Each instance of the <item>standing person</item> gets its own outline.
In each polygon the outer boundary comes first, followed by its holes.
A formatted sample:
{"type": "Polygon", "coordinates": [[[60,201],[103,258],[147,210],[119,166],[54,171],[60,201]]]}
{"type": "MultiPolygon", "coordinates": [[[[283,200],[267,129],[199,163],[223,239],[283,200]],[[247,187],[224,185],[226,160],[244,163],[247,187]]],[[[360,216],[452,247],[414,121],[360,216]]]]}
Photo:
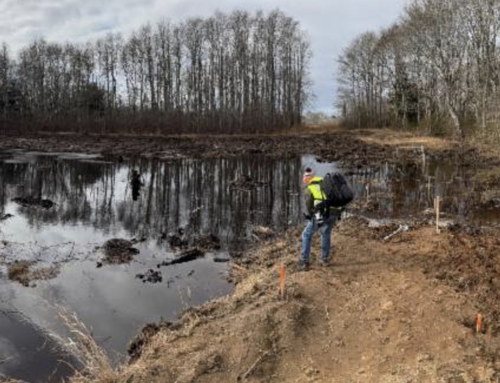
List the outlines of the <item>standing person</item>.
{"type": "Polygon", "coordinates": [[[331,242],[331,233],[335,223],[339,220],[342,210],[341,208],[328,207],[325,209],[317,209],[318,205],[327,199],[321,185],[323,178],[315,176],[311,168],[307,168],[303,177],[302,182],[307,188],[305,193],[306,211],[305,217],[308,221],[302,235],[302,250],[301,259],[299,262],[299,269],[304,271],[308,269],[310,264],[310,252],[314,233],[320,228],[321,233],[321,252],[320,265],[327,266],[330,260],[331,242]]]}

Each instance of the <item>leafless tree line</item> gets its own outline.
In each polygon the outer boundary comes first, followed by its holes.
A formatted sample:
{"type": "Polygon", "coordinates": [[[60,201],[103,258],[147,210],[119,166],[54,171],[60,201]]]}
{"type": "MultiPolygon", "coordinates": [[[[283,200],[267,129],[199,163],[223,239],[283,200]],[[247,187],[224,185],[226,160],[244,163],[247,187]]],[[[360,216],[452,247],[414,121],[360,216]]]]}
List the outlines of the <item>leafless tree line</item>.
{"type": "Polygon", "coordinates": [[[13,57],[5,43],[0,50],[0,127],[16,130],[36,130],[108,132],[202,133],[213,132],[260,132],[289,127],[300,123],[303,110],[309,98],[308,68],[311,55],[309,40],[296,21],[277,10],[267,14],[236,11],[230,14],[218,13],[205,19],[193,18],[178,24],[166,20],[154,25],[147,24],[126,38],[118,34],[109,34],[100,40],[82,45],[50,43],[42,39],[33,42],[13,57]]]}
{"type": "Polygon", "coordinates": [[[500,0],[414,0],[405,10],[398,22],[389,28],[376,33],[365,33],[359,36],[347,47],[339,58],[339,88],[338,105],[342,110],[345,122],[352,126],[393,126],[405,129],[414,126],[422,126],[432,133],[452,132],[456,137],[471,133],[499,134],[500,114],[497,109],[500,99],[500,53],[498,49],[500,22],[500,0]]]}

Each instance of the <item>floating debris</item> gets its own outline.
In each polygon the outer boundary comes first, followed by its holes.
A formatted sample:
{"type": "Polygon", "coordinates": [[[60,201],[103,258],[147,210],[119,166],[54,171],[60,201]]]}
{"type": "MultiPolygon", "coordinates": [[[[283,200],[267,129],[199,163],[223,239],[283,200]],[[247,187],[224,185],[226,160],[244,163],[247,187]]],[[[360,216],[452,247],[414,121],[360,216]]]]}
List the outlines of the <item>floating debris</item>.
{"type": "Polygon", "coordinates": [[[232,181],[231,180],[230,186],[232,189],[241,190],[250,190],[255,189],[260,187],[264,187],[270,185],[266,182],[253,180],[250,176],[246,175],[243,175],[238,178],[232,181]]]}
{"type": "Polygon", "coordinates": [[[230,258],[216,257],[212,260],[214,260],[214,262],[219,263],[226,263],[230,261],[230,258]]]}
{"type": "Polygon", "coordinates": [[[13,215],[9,214],[0,214],[0,221],[4,221],[13,217],[14,217],[13,215]]]}
{"type": "Polygon", "coordinates": [[[58,266],[44,267],[46,268],[33,269],[33,267],[38,262],[34,261],[30,261],[24,260],[22,261],[17,261],[12,264],[8,266],[8,278],[13,281],[17,281],[24,286],[29,287],[31,282],[37,280],[47,280],[56,278],[58,275],[60,270],[58,266]]]}
{"type": "Polygon", "coordinates": [[[45,199],[37,198],[29,196],[30,197],[19,197],[12,199],[12,201],[24,207],[36,208],[40,208],[45,209],[47,210],[52,208],[56,204],[54,202],[48,199],[45,199]]]}
{"type": "Polygon", "coordinates": [[[133,247],[134,242],[128,240],[122,239],[111,239],[104,244],[103,248],[105,255],[104,262],[110,264],[120,264],[132,262],[134,255],[139,254],[139,250],[133,247]]]}
{"type": "Polygon", "coordinates": [[[156,271],[152,269],[150,269],[144,274],[138,274],[137,273],[136,278],[141,279],[143,283],[149,282],[150,283],[161,283],[163,279],[160,271],[156,271]]]}
{"type": "Polygon", "coordinates": [[[186,251],[180,254],[179,256],[172,260],[161,262],[157,267],[167,266],[184,263],[190,262],[202,257],[205,255],[205,252],[197,248],[193,248],[186,251]]]}
{"type": "Polygon", "coordinates": [[[199,249],[206,250],[204,251],[209,251],[220,250],[221,248],[221,243],[220,238],[213,234],[209,234],[207,235],[202,235],[198,237],[193,240],[193,246],[199,249]]]}
{"type": "Polygon", "coordinates": [[[188,242],[184,237],[183,239],[183,235],[179,233],[180,234],[176,233],[177,234],[170,234],[166,236],[166,239],[169,244],[171,248],[184,248],[188,247],[189,243],[188,242]]]}

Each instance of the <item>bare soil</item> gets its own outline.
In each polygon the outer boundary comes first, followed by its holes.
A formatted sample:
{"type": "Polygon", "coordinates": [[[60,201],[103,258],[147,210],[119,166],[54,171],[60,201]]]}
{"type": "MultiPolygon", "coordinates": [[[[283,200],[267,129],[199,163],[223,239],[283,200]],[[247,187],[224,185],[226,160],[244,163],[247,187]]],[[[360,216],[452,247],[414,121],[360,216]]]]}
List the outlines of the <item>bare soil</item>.
{"type": "MultiPolygon", "coordinates": [[[[500,376],[498,325],[500,296],[497,279],[499,264],[496,248],[500,242],[497,231],[468,234],[466,230],[455,228],[437,235],[432,226],[416,226],[384,242],[385,228],[371,228],[363,219],[351,218],[340,224],[334,232],[335,254],[333,264],[325,268],[315,264],[309,272],[298,272],[295,266],[299,252],[299,230],[292,230],[279,239],[256,247],[248,254],[254,260],[250,263],[233,263],[233,276],[237,284],[233,294],[195,309],[188,310],[176,324],[149,325],[131,347],[132,363],[117,375],[117,382],[143,383],[186,382],[212,383],[229,382],[499,382],[500,376]],[[286,299],[279,297],[279,270],[282,263],[286,265],[286,299]],[[475,333],[475,320],[479,312],[485,317],[485,332],[475,333]]],[[[319,243],[315,243],[314,253],[319,254],[319,243]]]]}

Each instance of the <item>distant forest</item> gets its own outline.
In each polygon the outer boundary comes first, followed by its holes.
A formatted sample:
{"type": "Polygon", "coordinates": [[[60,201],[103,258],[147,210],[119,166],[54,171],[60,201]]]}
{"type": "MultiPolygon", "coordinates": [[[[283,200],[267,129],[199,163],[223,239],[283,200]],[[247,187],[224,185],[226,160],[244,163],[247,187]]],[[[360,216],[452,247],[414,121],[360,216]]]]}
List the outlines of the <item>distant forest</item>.
{"type": "Polygon", "coordinates": [[[500,139],[500,53],[499,48],[500,0],[414,0],[407,8],[397,23],[389,28],[376,33],[372,32],[361,34],[345,49],[339,60],[339,86],[338,107],[342,111],[345,123],[354,127],[379,126],[389,126],[406,129],[422,126],[428,133],[443,134],[452,134],[458,137],[475,134],[485,137],[500,139]]]}
{"type": "Polygon", "coordinates": [[[217,13],[207,19],[193,18],[177,24],[166,20],[154,25],[147,24],[127,37],[111,33],[99,40],[84,44],[54,43],[40,39],[23,48],[14,56],[5,43],[0,50],[0,129],[11,131],[51,131],[105,133],[119,132],[134,133],[238,133],[267,132],[300,124],[303,110],[310,97],[309,66],[311,55],[310,42],[297,21],[277,10],[267,14],[236,11],[230,14],[217,13]]]}

